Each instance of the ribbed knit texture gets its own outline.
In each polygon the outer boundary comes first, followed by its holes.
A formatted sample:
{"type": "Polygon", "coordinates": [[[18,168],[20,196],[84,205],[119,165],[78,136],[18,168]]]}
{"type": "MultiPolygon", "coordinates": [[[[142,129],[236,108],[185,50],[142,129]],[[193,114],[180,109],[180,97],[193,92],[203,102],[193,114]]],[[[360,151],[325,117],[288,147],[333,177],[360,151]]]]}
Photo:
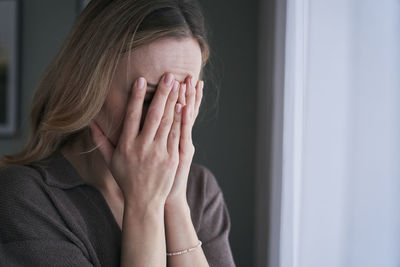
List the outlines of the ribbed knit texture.
{"type": "MultiPolygon", "coordinates": [[[[12,166],[0,170],[0,265],[9,267],[16,266],[116,266],[120,266],[121,231],[103,195],[94,187],[86,183],[58,150],[49,159],[26,166],[12,166]]],[[[230,221],[222,193],[212,173],[204,167],[196,164],[192,164],[188,182],[187,198],[190,207],[192,220],[199,238],[203,243],[202,247],[210,266],[225,267],[235,266],[228,240],[230,221]]]]}

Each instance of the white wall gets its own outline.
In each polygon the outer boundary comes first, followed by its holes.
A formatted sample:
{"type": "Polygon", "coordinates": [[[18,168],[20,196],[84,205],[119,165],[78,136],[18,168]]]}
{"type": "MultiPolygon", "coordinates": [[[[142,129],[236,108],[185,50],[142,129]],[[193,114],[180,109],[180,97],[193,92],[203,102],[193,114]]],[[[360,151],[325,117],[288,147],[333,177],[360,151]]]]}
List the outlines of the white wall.
{"type": "Polygon", "coordinates": [[[281,249],[280,266],[368,267],[377,266],[391,267],[400,266],[400,76],[400,1],[392,0],[375,1],[371,0],[288,0],[287,34],[284,138],[281,249]]]}

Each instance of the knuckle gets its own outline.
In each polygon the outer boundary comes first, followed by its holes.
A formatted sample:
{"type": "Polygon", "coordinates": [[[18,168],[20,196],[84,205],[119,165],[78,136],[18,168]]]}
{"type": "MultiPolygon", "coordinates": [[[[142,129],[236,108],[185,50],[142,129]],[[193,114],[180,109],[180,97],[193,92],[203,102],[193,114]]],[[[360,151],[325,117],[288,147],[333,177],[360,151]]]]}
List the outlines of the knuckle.
{"type": "Polygon", "coordinates": [[[130,153],[130,147],[127,145],[121,145],[123,146],[118,146],[118,150],[119,154],[120,154],[124,157],[127,158],[125,157],[129,157],[130,153]]]}
{"type": "Polygon", "coordinates": [[[178,132],[177,131],[173,129],[172,131],[171,129],[170,136],[171,138],[175,140],[176,139],[178,138],[178,132]]]}
{"type": "Polygon", "coordinates": [[[165,127],[169,126],[172,122],[172,119],[168,116],[164,115],[161,120],[160,127],[165,127]]]}
{"type": "Polygon", "coordinates": [[[132,108],[128,108],[126,112],[126,120],[132,120],[136,119],[136,114],[134,109],[132,108]]]}
{"type": "Polygon", "coordinates": [[[152,155],[155,160],[155,161],[159,162],[163,162],[165,158],[165,153],[159,148],[157,148],[153,151],[153,155],[152,155]]]}
{"type": "Polygon", "coordinates": [[[153,110],[152,108],[151,112],[150,110],[146,119],[151,125],[156,125],[159,121],[159,116],[154,108],[153,110]]]}
{"type": "Polygon", "coordinates": [[[140,144],[136,146],[136,153],[139,159],[142,160],[146,157],[146,149],[144,145],[142,144],[140,144]]]}

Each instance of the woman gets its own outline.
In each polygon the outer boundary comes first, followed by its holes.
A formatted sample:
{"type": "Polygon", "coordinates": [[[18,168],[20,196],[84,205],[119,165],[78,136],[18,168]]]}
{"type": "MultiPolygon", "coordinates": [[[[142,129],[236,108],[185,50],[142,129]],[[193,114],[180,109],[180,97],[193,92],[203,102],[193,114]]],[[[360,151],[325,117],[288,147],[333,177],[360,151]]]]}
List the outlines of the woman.
{"type": "Polygon", "coordinates": [[[201,103],[203,83],[201,79],[202,70],[208,58],[208,49],[202,15],[194,1],[183,0],[92,0],[77,21],[61,50],[36,88],[31,114],[32,134],[25,149],[20,153],[4,157],[2,161],[5,166],[0,172],[0,266],[167,266],[216,266],[234,266],[228,240],[230,222],[222,194],[212,174],[202,166],[191,164],[194,151],[191,138],[191,131],[201,103]]]}

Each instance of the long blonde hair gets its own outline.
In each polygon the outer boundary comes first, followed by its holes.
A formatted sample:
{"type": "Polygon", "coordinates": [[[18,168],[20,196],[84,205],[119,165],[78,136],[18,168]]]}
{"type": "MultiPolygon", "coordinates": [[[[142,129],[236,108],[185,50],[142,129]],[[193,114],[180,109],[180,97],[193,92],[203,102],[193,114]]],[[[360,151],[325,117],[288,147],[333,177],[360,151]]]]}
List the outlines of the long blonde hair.
{"type": "Polygon", "coordinates": [[[24,149],[18,153],[4,156],[1,160],[0,165],[24,164],[46,158],[63,145],[86,130],[89,124],[99,112],[106,98],[117,65],[121,56],[125,53],[160,38],[167,37],[181,38],[192,37],[198,41],[202,52],[202,62],[204,66],[209,56],[209,50],[202,12],[195,0],[92,0],[79,17],[71,30],[58,54],[52,61],[36,87],[31,110],[31,135],[24,149]]]}

